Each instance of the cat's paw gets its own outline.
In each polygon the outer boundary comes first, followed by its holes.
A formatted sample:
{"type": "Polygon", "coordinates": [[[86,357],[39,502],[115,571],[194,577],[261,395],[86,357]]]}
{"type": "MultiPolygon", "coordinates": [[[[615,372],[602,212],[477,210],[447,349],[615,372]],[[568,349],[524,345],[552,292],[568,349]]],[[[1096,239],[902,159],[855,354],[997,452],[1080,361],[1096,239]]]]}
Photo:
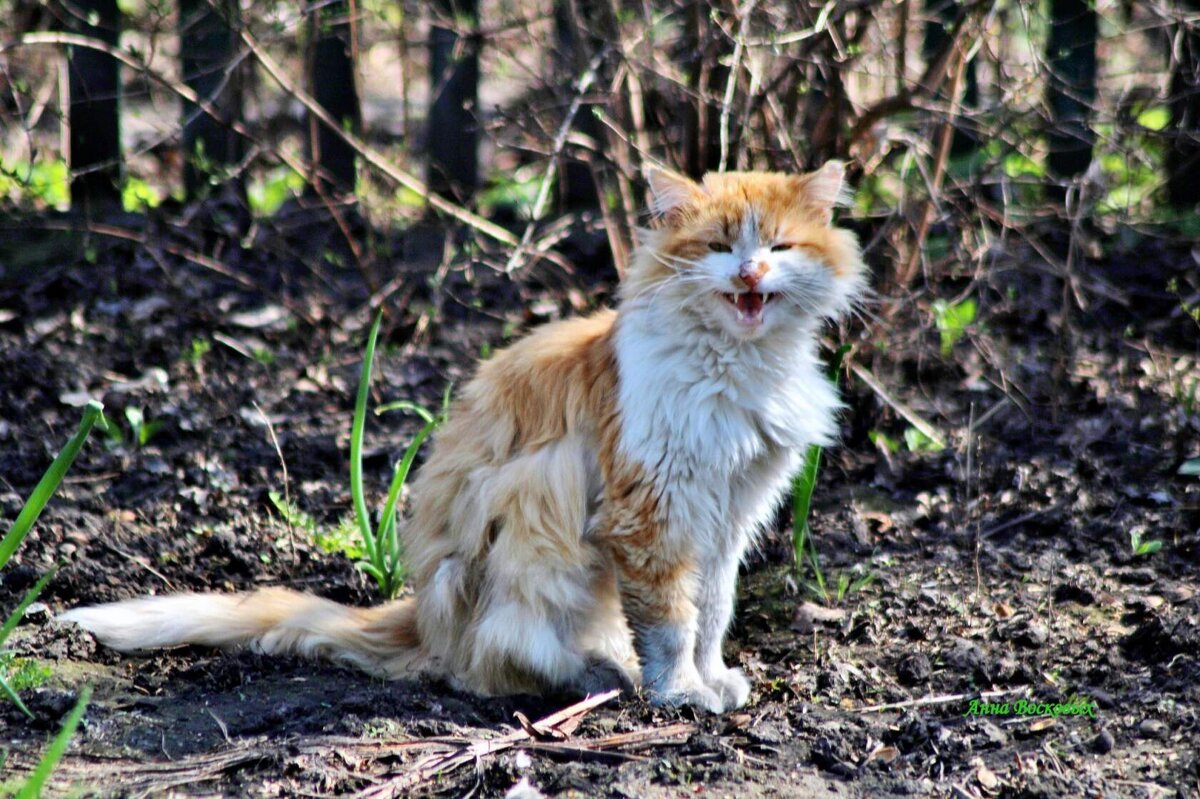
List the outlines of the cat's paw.
{"type": "Polygon", "coordinates": [[[720,695],[711,688],[698,682],[696,684],[672,688],[664,691],[650,691],[649,696],[650,702],[655,705],[681,707],[686,706],[694,709],[716,714],[724,712],[725,706],[720,695]]]}
{"type": "Polygon", "coordinates": [[[619,664],[607,658],[599,656],[590,656],[588,660],[585,669],[576,682],[575,686],[580,693],[587,695],[594,695],[618,689],[626,696],[632,695],[634,691],[634,685],[626,670],[619,664]]]}
{"type": "Polygon", "coordinates": [[[707,681],[708,686],[721,698],[725,711],[732,710],[743,707],[747,702],[751,689],[751,685],[748,679],[740,669],[727,668],[715,675],[707,681]]]}

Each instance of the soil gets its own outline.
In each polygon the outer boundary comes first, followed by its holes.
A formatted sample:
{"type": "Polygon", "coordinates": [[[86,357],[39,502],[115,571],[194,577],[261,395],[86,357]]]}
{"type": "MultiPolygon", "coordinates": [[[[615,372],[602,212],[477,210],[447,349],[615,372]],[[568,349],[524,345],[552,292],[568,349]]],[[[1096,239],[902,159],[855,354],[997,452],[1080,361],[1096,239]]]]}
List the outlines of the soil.
{"type": "MultiPolygon", "coordinates": [[[[84,398],[99,397],[122,436],[94,434],[25,545],[0,576],[0,607],[9,609],[43,572],[63,565],[7,645],[17,657],[50,667],[45,683],[21,691],[36,719],[0,703],[0,749],[6,749],[9,785],[31,768],[86,683],[95,695],[52,784],[52,795],[295,796],[496,796],[665,797],[689,794],[747,797],[1200,797],[1200,480],[1176,472],[1200,451],[1200,328],[1179,306],[1200,291],[1200,273],[1189,250],[1144,238],[1131,253],[1113,252],[1077,267],[1067,293],[1057,272],[1024,250],[998,255],[987,271],[868,308],[867,321],[841,331],[889,399],[848,373],[843,444],[825,455],[811,527],[830,597],[819,597],[812,568],[794,576],[787,513],[746,567],[726,655],[749,673],[755,688],[747,708],[718,718],[652,707],[639,697],[621,697],[588,711],[569,736],[543,725],[522,741],[510,735],[573,702],[560,696],[480,699],[433,681],[381,682],[340,666],[189,648],[136,657],[120,656],[52,618],[67,607],[152,593],[288,585],[358,606],[378,601],[374,587],[344,553],[321,548],[312,532],[330,533],[351,509],[347,475],[349,425],[371,295],[361,274],[330,259],[322,271],[264,248],[219,253],[246,282],[126,243],[92,242],[80,263],[67,257],[0,278],[0,516],[10,520],[78,421],[84,398]],[[931,319],[929,299],[969,293],[979,302],[979,318],[946,349],[931,319]],[[901,405],[947,435],[948,447],[934,452],[910,432],[901,405]],[[270,492],[285,495],[313,521],[281,518],[270,492]],[[130,408],[150,422],[140,443],[127,418],[130,408]],[[428,757],[464,755],[436,774],[428,757]],[[1130,534],[1162,548],[1136,555],[1130,534]],[[1048,704],[1067,704],[1084,713],[1047,715],[1048,704]],[[981,698],[997,713],[971,714],[981,698]]],[[[413,259],[415,230],[395,245],[399,292],[390,306],[372,400],[413,399],[434,407],[447,383],[462,384],[477,359],[531,325],[607,301],[616,278],[605,267],[567,277],[548,270],[506,278],[483,265],[413,259]]],[[[379,501],[394,462],[418,428],[415,419],[395,412],[367,422],[369,496],[379,501]]]]}

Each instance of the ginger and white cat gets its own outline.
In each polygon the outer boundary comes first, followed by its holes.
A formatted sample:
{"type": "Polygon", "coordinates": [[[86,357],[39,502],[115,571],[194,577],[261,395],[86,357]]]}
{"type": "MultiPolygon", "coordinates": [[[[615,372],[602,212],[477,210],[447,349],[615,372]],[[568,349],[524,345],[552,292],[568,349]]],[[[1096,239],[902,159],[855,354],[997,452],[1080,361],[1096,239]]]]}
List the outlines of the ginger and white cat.
{"type": "Polygon", "coordinates": [[[721,646],[732,614],[738,565],[749,543],[771,521],[808,444],[831,443],[839,401],[818,360],[816,337],[823,323],[848,309],[863,287],[864,268],[855,235],[831,225],[831,210],[843,189],[843,166],[833,161],[814,173],[795,176],[770,173],[708,174],[701,184],[660,170],[649,174],[655,229],[646,232],[621,286],[619,309],[544,326],[483,364],[456,401],[414,488],[413,513],[403,536],[415,597],[363,610],[279,588],[232,595],[189,594],[141,599],[69,611],[61,618],[81,625],[118,650],[134,650],[191,643],[327,656],[394,678],[427,671],[481,694],[554,691],[593,692],[639,682],[652,701],[720,712],[744,705],[751,687],[743,673],[726,665],[721,646]]]}

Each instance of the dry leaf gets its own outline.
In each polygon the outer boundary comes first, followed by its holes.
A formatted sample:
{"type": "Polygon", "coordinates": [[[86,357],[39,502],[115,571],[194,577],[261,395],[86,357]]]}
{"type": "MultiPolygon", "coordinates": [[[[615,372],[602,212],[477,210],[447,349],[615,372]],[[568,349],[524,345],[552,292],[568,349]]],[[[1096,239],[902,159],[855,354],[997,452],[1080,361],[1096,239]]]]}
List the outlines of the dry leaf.
{"type": "Polygon", "coordinates": [[[879,745],[867,756],[867,761],[876,760],[886,763],[891,763],[899,757],[899,750],[894,746],[879,745]]]}
{"type": "Polygon", "coordinates": [[[803,634],[810,634],[815,630],[818,623],[833,623],[843,621],[846,617],[846,611],[838,608],[827,608],[806,601],[799,606],[795,612],[793,620],[790,626],[794,630],[803,634]]]}

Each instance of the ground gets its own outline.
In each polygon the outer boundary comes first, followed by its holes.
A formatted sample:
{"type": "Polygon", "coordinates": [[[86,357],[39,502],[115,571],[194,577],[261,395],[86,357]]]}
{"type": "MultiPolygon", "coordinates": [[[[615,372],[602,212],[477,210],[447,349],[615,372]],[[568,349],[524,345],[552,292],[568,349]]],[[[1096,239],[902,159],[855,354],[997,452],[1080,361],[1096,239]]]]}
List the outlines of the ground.
{"type": "MultiPolygon", "coordinates": [[[[755,689],[745,710],[716,718],[654,707],[624,696],[584,712],[577,728],[530,725],[532,738],[511,735],[573,702],[566,698],[479,699],[432,681],[383,682],[328,664],[191,648],[132,658],[116,654],[52,618],[67,607],[149,593],[287,585],[358,605],[378,601],[374,588],[330,540],[351,506],[347,478],[349,422],[369,310],[368,293],[356,271],[331,263],[325,275],[248,251],[228,256],[249,286],[159,252],[93,240],[84,259],[8,272],[0,283],[0,512],[9,521],[78,420],[83,399],[101,397],[121,435],[94,436],[21,551],[0,576],[0,608],[8,609],[46,569],[63,566],[8,644],[32,683],[21,693],[37,718],[0,704],[0,750],[7,748],[10,784],[32,765],[86,683],[96,687],[83,724],[53,780],[53,795],[295,796],[502,796],[523,779],[548,796],[1054,797],[1200,796],[1200,597],[1200,480],[1176,473],[1181,463],[1200,454],[1199,327],[1182,309],[1200,288],[1191,252],[1147,238],[1078,266],[1065,293],[1060,275],[1026,251],[1005,252],[983,272],[892,305],[880,299],[850,335],[859,371],[842,379],[848,401],[842,446],[826,453],[811,526],[832,598],[816,597],[813,571],[793,576],[787,513],[745,568],[727,655],[751,676],[755,689]],[[934,329],[929,300],[958,292],[978,300],[979,314],[960,338],[934,329]],[[948,438],[947,448],[933,452],[904,415],[921,416],[948,438]],[[1081,714],[1021,714],[1019,703],[1069,703],[1081,714]],[[285,520],[269,497],[273,491],[308,516],[285,520]],[[1008,714],[970,714],[980,698],[1008,714]],[[139,443],[126,409],[147,419],[139,443]],[[1137,555],[1130,534],[1162,548],[1137,555]]],[[[389,316],[373,400],[414,399],[433,406],[448,382],[462,384],[475,361],[531,325],[607,301],[614,278],[603,269],[558,280],[511,280],[478,266],[469,273],[415,262],[399,266],[405,309],[389,316]]],[[[369,494],[378,501],[395,459],[418,428],[413,418],[392,414],[370,419],[367,430],[369,494]]]]}

